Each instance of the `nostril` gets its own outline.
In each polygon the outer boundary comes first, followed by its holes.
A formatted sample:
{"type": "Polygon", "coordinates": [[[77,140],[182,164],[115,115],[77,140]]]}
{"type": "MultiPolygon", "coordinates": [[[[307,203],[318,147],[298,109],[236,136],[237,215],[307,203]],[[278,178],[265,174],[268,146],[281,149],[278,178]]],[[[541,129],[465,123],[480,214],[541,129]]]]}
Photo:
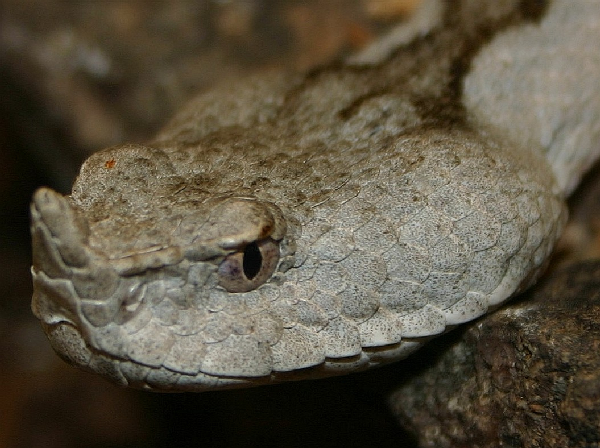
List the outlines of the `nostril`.
{"type": "Polygon", "coordinates": [[[116,290],[115,296],[120,298],[118,312],[115,321],[119,324],[123,324],[134,318],[143,309],[144,299],[146,292],[146,286],[142,284],[136,283],[130,284],[122,283],[117,291],[116,290]]]}

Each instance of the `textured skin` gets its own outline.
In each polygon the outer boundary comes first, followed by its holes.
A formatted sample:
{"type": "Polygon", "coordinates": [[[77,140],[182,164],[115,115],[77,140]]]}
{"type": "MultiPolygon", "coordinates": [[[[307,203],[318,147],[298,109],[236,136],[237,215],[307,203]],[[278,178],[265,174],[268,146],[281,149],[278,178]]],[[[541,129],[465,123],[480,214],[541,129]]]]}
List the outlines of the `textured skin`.
{"type": "Polygon", "coordinates": [[[325,68],[304,76],[274,73],[200,95],[146,146],[128,145],[102,150],[85,161],[70,197],[64,197],[44,187],[35,193],[32,210],[34,298],[32,306],[56,351],[67,361],[124,385],[141,388],[178,391],[238,387],[340,374],[404,358],[434,336],[485,313],[531,283],[541,271],[566,219],[563,197],[598,150],[599,87],[583,78],[600,73],[598,55],[575,50],[599,37],[600,9],[592,2],[474,1],[448,2],[440,25],[371,66],[343,65],[325,68]],[[539,79],[540,61],[518,55],[523,47],[546,49],[566,66],[578,63],[591,69],[541,83],[530,82],[519,100],[493,109],[494,102],[519,89],[514,85],[532,71],[539,79]],[[566,176],[543,157],[556,142],[548,134],[557,135],[580,167],[566,176]],[[530,120],[544,122],[545,113],[552,113],[555,132],[526,125],[530,120]],[[496,67],[498,79],[513,76],[512,82],[493,82],[494,89],[477,84],[490,79],[490,65],[496,67]],[[559,33],[578,37],[559,42],[548,37],[559,33]],[[572,33],[562,31],[567,21],[575,27],[572,33]],[[516,123],[527,132],[507,128],[516,123]]]}

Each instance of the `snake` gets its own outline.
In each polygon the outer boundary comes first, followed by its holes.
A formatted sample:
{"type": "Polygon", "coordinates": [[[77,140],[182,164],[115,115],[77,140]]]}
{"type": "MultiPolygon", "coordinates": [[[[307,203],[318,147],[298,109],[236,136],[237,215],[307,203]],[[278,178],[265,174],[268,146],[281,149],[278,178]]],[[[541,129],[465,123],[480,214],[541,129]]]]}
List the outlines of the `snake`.
{"type": "Polygon", "coordinates": [[[268,71],[199,94],[146,144],[121,144],[92,154],[83,164],[68,196],[43,186],[34,193],[31,207],[33,310],[54,349],[65,361],[123,386],[156,391],[204,391],[319,378],[360,371],[402,359],[443,333],[490,312],[534,283],[541,276],[568,216],[565,200],[600,154],[600,5],[594,0],[425,1],[415,20],[402,26],[393,44],[388,38],[357,56],[302,73],[268,71]]]}

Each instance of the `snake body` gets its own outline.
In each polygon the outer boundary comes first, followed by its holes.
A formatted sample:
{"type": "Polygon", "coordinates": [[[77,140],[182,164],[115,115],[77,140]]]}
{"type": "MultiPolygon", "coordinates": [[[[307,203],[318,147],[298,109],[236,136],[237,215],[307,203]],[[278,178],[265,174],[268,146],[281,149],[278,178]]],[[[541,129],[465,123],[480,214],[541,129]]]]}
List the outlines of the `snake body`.
{"type": "Polygon", "coordinates": [[[331,65],[305,75],[274,73],[255,77],[199,95],[147,145],[123,145],[102,150],[85,161],[69,197],[43,187],[35,193],[32,208],[34,310],[55,350],[69,362],[122,385],[155,390],[198,391],[344,374],[404,358],[435,336],[482,315],[533,283],[544,267],[566,219],[564,199],[600,151],[600,51],[600,9],[596,1],[463,1],[436,2],[442,13],[432,27],[377,61],[331,65]]]}

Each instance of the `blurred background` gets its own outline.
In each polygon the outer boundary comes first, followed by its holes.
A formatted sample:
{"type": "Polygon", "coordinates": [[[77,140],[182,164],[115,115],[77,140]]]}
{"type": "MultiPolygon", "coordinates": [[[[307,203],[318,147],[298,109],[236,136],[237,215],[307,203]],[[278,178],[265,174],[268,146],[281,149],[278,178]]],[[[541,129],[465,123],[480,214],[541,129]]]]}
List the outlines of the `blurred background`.
{"type": "MultiPolygon", "coordinates": [[[[123,142],[144,142],[190,97],[218,82],[229,82],[252,73],[281,67],[305,70],[355,52],[411,13],[418,0],[359,0],[133,1],[0,0],[0,292],[0,447],[160,447],[164,446],[325,447],[413,446],[415,441],[398,426],[386,407],[386,395],[391,388],[437,352],[430,348],[414,359],[372,372],[341,378],[239,391],[198,394],[160,395],[119,389],[93,376],[68,367],[54,355],[29,307],[31,295],[28,203],[35,188],[45,184],[67,194],[81,162],[95,150],[123,142]]],[[[556,262],[598,256],[600,190],[593,174],[573,201],[575,219],[561,245],[556,262]]]]}

